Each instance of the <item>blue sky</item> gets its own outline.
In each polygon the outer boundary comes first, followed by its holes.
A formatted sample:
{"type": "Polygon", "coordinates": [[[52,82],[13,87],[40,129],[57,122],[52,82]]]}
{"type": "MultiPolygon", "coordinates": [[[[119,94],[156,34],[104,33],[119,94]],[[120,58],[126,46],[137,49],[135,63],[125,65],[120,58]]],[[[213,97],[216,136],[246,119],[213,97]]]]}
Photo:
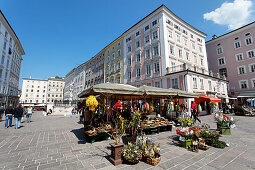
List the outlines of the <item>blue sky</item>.
{"type": "Polygon", "coordinates": [[[181,0],[175,1],[171,0],[130,0],[126,1],[122,0],[92,0],[94,1],[84,0],[0,0],[0,8],[18,36],[26,53],[23,57],[20,79],[29,77],[46,79],[51,76],[64,76],[73,68],[91,58],[108,44],[137,22],[161,5],[164,4],[178,16],[199,30],[209,35],[206,40],[209,40],[213,34],[221,35],[235,28],[252,21],[251,19],[253,15],[254,4],[253,0],[231,0],[227,1],[221,0],[181,0]]]}

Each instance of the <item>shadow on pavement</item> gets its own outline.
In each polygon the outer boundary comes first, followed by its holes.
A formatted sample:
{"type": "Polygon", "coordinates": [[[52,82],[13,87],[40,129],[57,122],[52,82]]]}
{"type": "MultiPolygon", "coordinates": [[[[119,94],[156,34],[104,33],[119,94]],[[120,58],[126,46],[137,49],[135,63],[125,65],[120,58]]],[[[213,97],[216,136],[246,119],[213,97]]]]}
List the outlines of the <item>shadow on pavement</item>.
{"type": "Polygon", "coordinates": [[[83,128],[79,128],[81,129],[75,129],[70,131],[75,134],[75,135],[79,141],[78,140],[78,144],[85,144],[86,142],[86,141],[83,128]]]}

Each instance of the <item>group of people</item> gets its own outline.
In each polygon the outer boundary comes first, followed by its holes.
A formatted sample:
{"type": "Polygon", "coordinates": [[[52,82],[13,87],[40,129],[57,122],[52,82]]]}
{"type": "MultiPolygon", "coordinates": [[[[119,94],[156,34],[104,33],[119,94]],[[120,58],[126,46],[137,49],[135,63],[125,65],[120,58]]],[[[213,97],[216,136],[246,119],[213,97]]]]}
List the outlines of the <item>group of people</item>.
{"type": "Polygon", "coordinates": [[[26,110],[20,103],[16,108],[11,104],[6,108],[5,108],[2,106],[1,105],[0,112],[0,119],[1,121],[4,114],[5,116],[5,128],[13,127],[12,126],[13,117],[14,117],[15,125],[15,129],[19,129],[21,126],[21,120],[22,122],[24,117],[26,114],[27,119],[27,123],[30,123],[32,114],[33,112],[32,108],[30,105],[26,110]]]}

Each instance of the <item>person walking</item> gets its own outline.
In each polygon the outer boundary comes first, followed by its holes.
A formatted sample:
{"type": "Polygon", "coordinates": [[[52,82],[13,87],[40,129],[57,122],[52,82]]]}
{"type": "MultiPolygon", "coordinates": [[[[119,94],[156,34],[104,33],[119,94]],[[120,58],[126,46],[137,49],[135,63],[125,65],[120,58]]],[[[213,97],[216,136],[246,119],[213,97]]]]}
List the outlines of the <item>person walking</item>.
{"type": "Polygon", "coordinates": [[[30,105],[27,109],[27,123],[30,123],[32,114],[33,110],[32,112],[32,107],[30,105]]]}
{"type": "Polygon", "coordinates": [[[23,123],[24,116],[26,115],[26,110],[22,104],[21,108],[22,106],[23,113],[21,119],[21,123],[23,123]]]}
{"type": "Polygon", "coordinates": [[[192,101],[191,106],[192,111],[192,115],[194,118],[195,123],[196,121],[197,119],[201,124],[201,120],[197,117],[197,105],[195,101],[192,101]]]}
{"type": "Polygon", "coordinates": [[[17,104],[17,108],[16,106],[14,113],[15,125],[15,129],[16,129],[20,128],[21,120],[23,113],[23,109],[20,103],[18,106],[17,104]]]}
{"type": "Polygon", "coordinates": [[[2,121],[2,118],[5,111],[3,106],[1,106],[0,111],[0,121],[2,121]]]}
{"type": "Polygon", "coordinates": [[[14,109],[12,104],[10,104],[9,107],[8,106],[5,112],[5,118],[6,116],[5,124],[5,128],[7,128],[12,126],[12,118],[14,113],[14,109]],[[9,122],[9,127],[8,125],[9,122]]]}

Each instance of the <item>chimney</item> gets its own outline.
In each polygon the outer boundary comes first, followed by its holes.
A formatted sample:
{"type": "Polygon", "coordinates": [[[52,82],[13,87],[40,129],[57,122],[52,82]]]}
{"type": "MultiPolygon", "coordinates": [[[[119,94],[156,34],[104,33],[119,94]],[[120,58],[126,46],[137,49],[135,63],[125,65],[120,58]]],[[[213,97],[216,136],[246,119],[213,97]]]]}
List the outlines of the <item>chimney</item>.
{"type": "Polygon", "coordinates": [[[217,35],[214,34],[212,37],[212,39],[217,39],[218,38],[217,35]]]}

